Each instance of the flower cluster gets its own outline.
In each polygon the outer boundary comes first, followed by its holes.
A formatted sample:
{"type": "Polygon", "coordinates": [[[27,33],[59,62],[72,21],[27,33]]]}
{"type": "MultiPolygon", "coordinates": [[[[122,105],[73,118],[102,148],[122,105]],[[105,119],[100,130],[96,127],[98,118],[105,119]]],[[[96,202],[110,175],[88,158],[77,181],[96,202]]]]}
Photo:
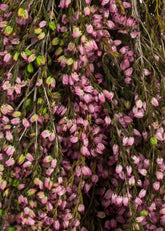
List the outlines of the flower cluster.
{"type": "Polygon", "coordinates": [[[41,230],[65,230],[80,231],[103,230],[152,230],[163,231],[165,216],[165,192],[163,184],[165,171],[165,161],[163,156],[165,137],[164,102],[164,82],[163,71],[160,67],[163,60],[156,49],[150,56],[142,54],[140,25],[136,15],[131,12],[137,12],[136,5],[126,1],[104,0],[96,1],[92,0],[24,1],[13,0],[0,4],[0,108],[0,224],[1,230],[16,230],[20,231],[41,230]]]}

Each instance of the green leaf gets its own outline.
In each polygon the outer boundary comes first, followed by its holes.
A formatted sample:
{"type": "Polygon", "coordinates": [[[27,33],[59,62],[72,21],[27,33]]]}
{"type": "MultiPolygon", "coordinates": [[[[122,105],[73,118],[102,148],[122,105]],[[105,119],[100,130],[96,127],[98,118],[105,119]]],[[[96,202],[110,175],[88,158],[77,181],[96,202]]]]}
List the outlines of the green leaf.
{"type": "Polygon", "coordinates": [[[52,45],[54,45],[54,46],[59,44],[59,40],[60,41],[58,37],[54,38],[52,41],[52,45]]]}
{"type": "Polygon", "coordinates": [[[26,55],[30,56],[32,53],[29,49],[26,49],[25,52],[26,55]]]}
{"type": "Polygon", "coordinates": [[[12,183],[12,186],[15,187],[17,187],[19,185],[19,181],[15,179],[14,180],[12,183]]]}
{"type": "Polygon", "coordinates": [[[32,64],[30,62],[27,66],[27,70],[29,73],[33,73],[34,69],[32,64]]]}
{"type": "Polygon", "coordinates": [[[20,54],[19,52],[16,52],[13,57],[13,60],[16,61],[17,61],[20,54]]]}
{"type": "Polygon", "coordinates": [[[64,40],[62,39],[60,39],[59,45],[62,46],[64,45],[64,40]]]}
{"type": "Polygon", "coordinates": [[[52,20],[49,24],[49,28],[54,31],[56,28],[56,26],[54,22],[52,20]]]}
{"type": "Polygon", "coordinates": [[[43,103],[43,99],[42,98],[38,98],[37,103],[38,104],[42,104],[43,103]]]}
{"type": "Polygon", "coordinates": [[[16,230],[15,227],[8,227],[4,230],[7,231],[15,231],[16,230]]]}
{"type": "Polygon", "coordinates": [[[38,56],[36,59],[36,61],[38,66],[45,65],[45,61],[46,63],[45,58],[44,56],[38,56]]]}
{"type": "Polygon", "coordinates": [[[18,16],[24,18],[22,19],[27,19],[28,15],[28,13],[26,9],[20,8],[18,10],[18,16]]]}
{"type": "Polygon", "coordinates": [[[41,28],[36,28],[35,30],[34,28],[34,33],[38,35],[39,34],[43,31],[42,30],[41,28]]]}
{"type": "Polygon", "coordinates": [[[22,17],[24,15],[25,11],[23,8],[19,8],[18,11],[18,16],[22,17]]]}
{"type": "Polygon", "coordinates": [[[150,138],[150,143],[153,145],[157,145],[157,138],[154,136],[150,138]]]}
{"type": "Polygon", "coordinates": [[[0,217],[2,217],[3,211],[4,210],[0,209],[0,217]]]}
{"type": "Polygon", "coordinates": [[[60,55],[63,51],[63,50],[60,46],[55,52],[56,57],[57,56],[60,55]]]}
{"type": "Polygon", "coordinates": [[[42,115],[45,115],[47,112],[47,108],[44,108],[42,111],[42,115]]]}
{"type": "Polygon", "coordinates": [[[143,210],[140,212],[140,216],[145,216],[149,213],[148,212],[147,210],[143,210]]]}
{"type": "Polygon", "coordinates": [[[4,33],[6,34],[4,35],[10,35],[12,33],[13,29],[11,26],[7,26],[5,29],[4,33]]]}
{"type": "Polygon", "coordinates": [[[21,165],[24,161],[26,157],[22,154],[21,155],[18,160],[18,164],[21,165]]]}
{"type": "Polygon", "coordinates": [[[52,77],[50,75],[46,80],[46,84],[49,86],[51,83],[52,77]]]}

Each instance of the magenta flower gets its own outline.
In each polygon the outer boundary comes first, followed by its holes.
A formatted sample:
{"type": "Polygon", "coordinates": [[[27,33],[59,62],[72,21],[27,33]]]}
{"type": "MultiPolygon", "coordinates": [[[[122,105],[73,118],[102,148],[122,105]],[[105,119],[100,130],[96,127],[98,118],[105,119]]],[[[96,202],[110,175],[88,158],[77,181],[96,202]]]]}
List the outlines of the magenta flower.
{"type": "Polygon", "coordinates": [[[3,61],[7,63],[11,60],[12,57],[11,54],[8,53],[4,56],[3,61]]]}
{"type": "Polygon", "coordinates": [[[153,187],[155,191],[158,191],[160,187],[160,183],[161,182],[157,181],[153,183],[153,187]]]}
{"type": "Polygon", "coordinates": [[[46,21],[42,21],[39,23],[39,27],[42,28],[46,26],[47,22],[46,21]]]}
{"type": "Polygon", "coordinates": [[[9,6],[6,4],[0,4],[0,10],[5,11],[7,10],[9,6]]]}
{"type": "Polygon", "coordinates": [[[72,38],[73,36],[73,38],[77,38],[81,36],[82,34],[82,33],[79,29],[78,27],[74,27],[73,30],[72,38]]]}
{"type": "Polygon", "coordinates": [[[109,0],[102,0],[101,3],[102,7],[103,6],[109,3],[109,0]]]}
{"type": "Polygon", "coordinates": [[[158,101],[154,96],[151,100],[151,102],[154,107],[158,107],[159,106],[159,102],[158,101]]]}
{"type": "Polygon", "coordinates": [[[92,174],[91,169],[86,166],[83,166],[82,168],[82,172],[84,176],[91,176],[92,174]]]}
{"type": "Polygon", "coordinates": [[[82,146],[80,150],[82,154],[82,155],[86,156],[90,156],[90,153],[87,147],[83,146],[82,146]]]}
{"type": "Polygon", "coordinates": [[[9,167],[13,165],[14,165],[15,161],[13,158],[9,158],[5,163],[7,167],[9,167]]]}

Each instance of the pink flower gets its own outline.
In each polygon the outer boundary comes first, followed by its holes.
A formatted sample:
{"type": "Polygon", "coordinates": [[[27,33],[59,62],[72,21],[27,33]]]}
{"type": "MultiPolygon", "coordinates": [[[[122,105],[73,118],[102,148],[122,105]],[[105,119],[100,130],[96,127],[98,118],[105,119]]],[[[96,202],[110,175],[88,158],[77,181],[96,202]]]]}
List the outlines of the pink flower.
{"type": "Polygon", "coordinates": [[[111,121],[111,118],[108,116],[106,116],[105,119],[105,123],[106,125],[110,125],[111,121]]]}
{"type": "Polygon", "coordinates": [[[130,176],[131,176],[132,171],[132,167],[130,166],[126,166],[127,175],[130,176]]]}
{"type": "Polygon", "coordinates": [[[13,136],[11,132],[10,131],[6,131],[6,138],[8,141],[12,141],[13,140],[13,136]]]}
{"type": "Polygon", "coordinates": [[[49,134],[51,135],[48,137],[48,138],[50,142],[53,142],[55,139],[55,134],[53,132],[49,134]]]}
{"type": "Polygon", "coordinates": [[[103,93],[100,93],[98,97],[99,97],[100,102],[103,103],[105,102],[105,97],[103,93]]]}
{"type": "Polygon", "coordinates": [[[0,4],[0,10],[5,11],[7,10],[9,6],[6,4],[0,4]]]}
{"type": "Polygon", "coordinates": [[[83,96],[85,102],[88,104],[89,103],[92,101],[92,95],[90,94],[84,94],[84,98],[83,96]]]}
{"type": "Polygon", "coordinates": [[[143,118],[144,116],[144,111],[140,110],[141,111],[138,111],[134,113],[134,117],[139,118],[143,118]]]}
{"type": "Polygon", "coordinates": [[[63,85],[68,85],[69,81],[69,79],[67,74],[64,74],[62,79],[63,85]]]}
{"type": "Polygon", "coordinates": [[[130,17],[130,18],[127,19],[126,25],[131,27],[131,26],[135,25],[136,22],[135,19],[130,17]]]}
{"type": "Polygon", "coordinates": [[[122,171],[123,167],[121,165],[117,165],[116,168],[116,173],[118,174],[122,171]]]}
{"type": "Polygon", "coordinates": [[[155,135],[155,136],[159,141],[163,141],[164,140],[163,135],[161,132],[157,131],[155,135]]]}
{"type": "Polygon", "coordinates": [[[152,105],[156,107],[160,106],[159,105],[158,101],[154,96],[151,100],[152,105]]]}
{"type": "Polygon", "coordinates": [[[111,230],[111,224],[109,220],[107,220],[106,222],[105,220],[104,228],[108,230],[111,230]]]}
{"type": "Polygon", "coordinates": [[[90,8],[88,6],[84,8],[84,12],[85,16],[89,16],[90,14],[90,8]]]}
{"type": "Polygon", "coordinates": [[[153,183],[153,187],[155,191],[158,191],[160,187],[160,183],[161,182],[157,181],[153,183]]]}
{"type": "Polygon", "coordinates": [[[42,21],[39,23],[39,27],[42,28],[46,26],[47,22],[46,21],[42,21]]]}
{"type": "Polygon", "coordinates": [[[30,217],[28,217],[28,224],[30,225],[34,225],[35,224],[35,220],[30,217]]]}
{"type": "MultiPolygon", "coordinates": [[[[163,227],[165,227],[165,215],[164,215],[160,217],[160,225],[163,227]]],[[[162,231],[161,229],[160,231],[162,231]]]]}
{"type": "Polygon", "coordinates": [[[36,58],[35,54],[31,54],[28,58],[27,60],[28,62],[29,63],[33,62],[36,58]]]}
{"type": "Polygon", "coordinates": [[[162,164],[163,166],[163,158],[159,157],[156,159],[157,164],[161,167],[162,164]]]}
{"type": "Polygon", "coordinates": [[[65,7],[68,8],[68,7],[71,2],[71,0],[65,0],[65,7]]]}
{"type": "Polygon", "coordinates": [[[92,175],[92,181],[93,183],[97,183],[99,179],[99,177],[95,174],[96,175],[92,175]]]}
{"type": "Polygon", "coordinates": [[[128,197],[123,197],[123,204],[124,206],[128,206],[128,201],[129,201],[128,197]]]}
{"type": "Polygon", "coordinates": [[[117,196],[116,200],[116,204],[119,206],[121,206],[122,202],[122,196],[117,196]]]}
{"type": "Polygon", "coordinates": [[[86,4],[88,4],[88,6],[91,2],[91,0],[85,0],[86,4]]]}
{"type": "Polygon", "coordinates": [[[159,60],[159,56],[158,55],[154,55],[155,58],[158,62],[159,60]]]}
{"type": "Polygon", "coordinates": [[[141,198],[145,197],[146,193],[146,191],[147,190],[143,189],[141,191],[140,189],[139,196],[138,194],[139,198],[141,198]]]}
{"type": "Polygon", "coordinates": [[[82,169],[81,169],[84,176],[91,176],[92,174],[92,172],[90,168],[86,166],[83,166],[82,169]]]}
{"type": "Polygon", "coordinates": [[[63,9],[65,6],[65,0],[60,0],[60,2],[59,7],[63,9]]]}
{"type": "Polygon", "coordinates": [[[124,80],[126,84],[131,84],[132,79],[130,77],[126,77],[124,80]]]}
{"type": "Polygon", "coordinates": [[[131,76],[132,75],[133,69],[131,66],[129,69],[128,67],[127,71],[126,69],[124,73],[126,76],[131,76]]]}
{"type": "Polygon", "coordinates": [[[33,156],[29,153],[26,154],[26,159],[31,162],[35,161],[34,160],[33,156]]]}
{"type": "Polygon", "coordinates": [[[114,144],[112,148],[113,152],[114,155],[118,154],[119,150],[119,146],[116,144],[114,144]]]}
{"type": "Polygon", "coordinates": [[[23,168],[27,168],[31,166],[32,165],[31,161],[27,161],[23,164],[23,168]]]}
{"type": "Polygon", "coordinates": [[[130,122],[131,124],[133,120],[132,119],[130,116],[124,116],[123,118],[125,122],[129,124],[130,122]]]}
{"type": "Polygon", "coordinates": [[[130,65],[129,61],[127,60],[129,59],[125,59],[121,62],[120,67],[122,71],[123,71],[129,67],[130,65]]]}
{"type": "Polygon", "coordinates": [[[22,121],[23,126],[26,128],[30,127],[30,123],[29,122],[25,117],[22,121]]]}
{"type": "Polygon", "coordinates": [[[74,137],[70,137],[70,139],[69,139],[71,143],[77,143],[79,139],[77,138],[79,137],[72,136],[74,137]]]}
{"type": "Polygon", "coordinates": [[[51,134],[49,130],[44,130],[41,134],[42,138],[44,138],[44,139],[50,136],[50,134],[51,134]]]}
{"type": "Polygon", "coordinates": [[[162,172],[158,171],[156,171],[156,176],[158,180],[163,180],[164,174],[162,172]]]}
{"type": "Polygon", "coordinates": [[[45,178],[44,185],[49,191],[52,187],[53,183],[50,179],[51,178],[45,178]]]}
{"type": "Polygon", "coordinates": [[[12,154],[16,151],[15,150],[14,146],[8,145],[10,146],[7,146],[4,150],[8,156],[14,155],[12,154]]]}
{"type": "Polygon", "coordinates": [[[82,154],[82,155],[86,156],[90,156],[90,154],[88,148],[84,146],[82,146],[80,150],[82,154]]]}
{"type": "Polygon", "coordinates": [[[4,56],[3,61],[7,63],[8,63],[11,59],[12,56],[10,56],[12,55],[8,53],[4,56]]]}
{"type": "Polygon", "coordinates": [[[54,220],[54,225],[52,226],[56,229],[54,230],[59,230],[60,228],[60,223],[57,219],[55,222],[54,220]]]}
{"type": "Polygon", "coordinates": [[[52,157],[51,155],[48,155],[44,157],[43,162],[43,163],[47,163],[51,162],[53,158],[52,157]]]}
{"type": "Polygon", "coordinates": [[[90,23],[90,25],[86,25],[86,30],[88,34],[92,34],[93,32],[93,27],[90,23]]]}
{"type": "Polygon", "coordinates": [[[137,217],[136,220],[137,223],[140,223],[145,220],[145,216],[139,216],[141,217],[137,217]]]}
{"type": "Polygon", "coordinates": [[[51,168],[55,168],[57,164],[57,160],[55,159],[54,158],[51,162],[51,168]]]}
{"type": "Polygon", "coordinates": [[[39,116],[36,114],[35,114],[32,116],[31,117],[29,121],[32,123],[37,121],[39,116]]]}
{"type": "Polygon", "coordinates": [[[110,101],[113,99],[114,95],[114,93],[112,92],[106,91],[108,90],[103,90],[103,93],[106,98],[110,101]]]}
{"type": "Polygon", "coordinates": [[[109,3],[109,0],[102,0],[101,5],[103,6],[109,3]]]}
{"type": "Polygon", "coordinates": [[[132,146],[134,142],[134,137],[129,137],[127,142],[128,146],[132,146]]]}
{"type": "Polygon", "coordinates": [[[73,38],[77,38],[81,36],[82,34],[82,33],[79,29],[78,27],[74,27],[73,30],[72,38],[73,36],[73,38]]]}
{"type": "Polygon", "coordinates": [[[113,21],[109,20],[108,19],[106,23],[107,25],[107,26],[111,29],[115,28],[115,25],[113,21]]]}
{"type": "Polygon", "coordinates": [[[12,119],[11,120],[11,124],[16,125],[20,124],[21,122],[20,118],[14,118],[12,119]]]}
{"type": "Polygon", "coordinates": [[[78,209],[78,210],[80,213],[84,213],[85,209],[85,206],[83,204],[79,204],[78,209]]]}
{"type": "Polygon", "coordinates": [[[15,161],[13,158],[9,158],[5,163],[7,167],[8,165],[8,167],[14,165],[15,161]]]}
{"type": "Polygon", "coordinates": [[[135,184],[135,177],[133,176],[130,177],[132,178],[129,178],[128,182],[130,186],[136,185],[135,184]]]}
{"type": "Polygon", "coordinates": [[[7,181],[1,180],[0,181],[0,189],[3,190],[5,189],[7,185],[7,181]]]}
{"type": "Polygon", "coordinates": [[[123,7],[126,9],[126,8],[130,8],[131,7],[131,3],[127,2],[122,2],[123,7]]]}
{"type": "Polygon", "coordinates": [[[139,33],[139,32],[135,30],[136,31],[134,31],[130,33],[131,37],[132,38],[134,38],[132,39],[136,38],[139,33]]]}
{"type": "Polygon", "coordinates": [[[142,176],[146,176],[147,174],[147,170],[145,169],[138,169],[138,171],[142,176]]]}
{"type": "Polygon", "coordinates": [[[123,146],[127,146],[128,139],[129,138],[124,136],[123,139],[123,146]]]}
{"type": "Polygon", "coordinates": [[[121,54],[124,54],[128,51],[129,47],[127,46],[125,46],[121,48],[120,51],[121,54]]]}
{"type": "Polygon", "coordinates": [[[149,76],[151,73],[148,69],[144,69],[143,72],[145,76],[149,76]]]}

